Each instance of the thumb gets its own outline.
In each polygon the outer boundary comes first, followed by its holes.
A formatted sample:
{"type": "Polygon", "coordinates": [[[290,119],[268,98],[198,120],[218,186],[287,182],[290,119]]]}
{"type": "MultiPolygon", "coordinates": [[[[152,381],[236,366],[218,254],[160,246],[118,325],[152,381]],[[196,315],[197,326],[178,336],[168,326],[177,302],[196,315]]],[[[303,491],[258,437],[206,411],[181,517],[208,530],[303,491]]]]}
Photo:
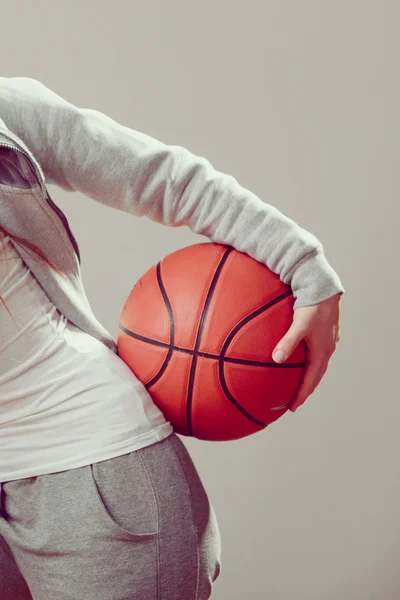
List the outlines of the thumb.
{"type": "Polygon", "coordinates": [[[276,346],[272,354],[272,357],[275,362],[280,363],[285,362],[289,358],[303,338],[305,337],[306,331],[295,322],[294,322],[284,337],[280,341],[276,346]]]}

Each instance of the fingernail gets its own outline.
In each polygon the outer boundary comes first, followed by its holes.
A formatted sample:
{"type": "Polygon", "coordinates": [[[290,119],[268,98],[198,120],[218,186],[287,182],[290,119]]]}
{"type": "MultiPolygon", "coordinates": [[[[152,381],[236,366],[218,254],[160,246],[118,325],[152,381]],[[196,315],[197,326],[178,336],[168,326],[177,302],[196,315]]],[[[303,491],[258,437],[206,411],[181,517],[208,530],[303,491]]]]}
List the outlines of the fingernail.
{"type": "Polygon", "coordinates": [[[279,363],[284,361],[285,357],[285,354],[283,350],[277,350],[273,355],[273,359],[277,362],[279,363]]]}

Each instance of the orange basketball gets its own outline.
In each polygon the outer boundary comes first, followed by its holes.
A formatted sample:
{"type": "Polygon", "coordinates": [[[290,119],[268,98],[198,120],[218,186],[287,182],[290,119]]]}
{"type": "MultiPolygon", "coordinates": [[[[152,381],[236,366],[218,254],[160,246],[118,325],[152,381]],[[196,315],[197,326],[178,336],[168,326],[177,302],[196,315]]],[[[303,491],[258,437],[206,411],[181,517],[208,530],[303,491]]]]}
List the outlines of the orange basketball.
{"type": "Polygon", "coordinates": [[[299,385],[305,364],[306,346],[303,341],[284,364],[275,363],[271,355],[276,345],[292,325],[294,298],[290,288],[266,266],[230,246],[213,243],[200,243],[183,248],[165,257],[145,273],[130,292],[121,312],[117,340],[118,354],[145,386],[154,401],[178,434],[211,441],[224,441],[238,439],[260,431],[284,414],[299,385]]]}

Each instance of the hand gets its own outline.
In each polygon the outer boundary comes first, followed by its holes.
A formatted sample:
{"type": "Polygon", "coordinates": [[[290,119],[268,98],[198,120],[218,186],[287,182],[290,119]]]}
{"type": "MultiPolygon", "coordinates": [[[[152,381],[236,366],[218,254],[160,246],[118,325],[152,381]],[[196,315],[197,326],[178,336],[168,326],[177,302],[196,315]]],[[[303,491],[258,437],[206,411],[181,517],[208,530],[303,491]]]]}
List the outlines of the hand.
{"type": "Polygon", "coordinates": [[[342,292],[316,305],[295,308],[293,322],[290,328],[274,349],[273,358],[276,362],[285,362],[294,351],[298,344],[304,339],[307,345],[307,362],[300,385],[288,408],[293,412],[304,403],[308,396],[312,394],[320,382],[327,369],[329,361],[336,348],[336,343],[340,340],[339,319],[339,305],[342,292]],[[276,360],[276,350],[283,350],[285,357],[281,360],[276,360]]]}

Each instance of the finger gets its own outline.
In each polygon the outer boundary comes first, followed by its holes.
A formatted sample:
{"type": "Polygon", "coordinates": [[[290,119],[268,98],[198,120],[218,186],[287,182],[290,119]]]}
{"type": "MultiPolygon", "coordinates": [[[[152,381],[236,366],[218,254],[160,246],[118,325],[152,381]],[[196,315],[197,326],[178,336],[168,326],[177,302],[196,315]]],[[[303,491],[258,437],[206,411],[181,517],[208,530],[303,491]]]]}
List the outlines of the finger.
{"type": "Polygon", "coordinates": [[[272,357],[275,362],[281,363],[287,360],[291,356],[298,345],[304,338],[307,334],[307,330],[303,325],[296,322],[293,322],[290,328],[283,338],[279,341],[274,350],[272,354],[272,357]]]}
{"type": "Polygon", "coordinates": [[[301,383],[289,407],[292,412],[295,412],[315,390],[317,386],[318,386],[328,367],[329,359],[324,357],[322,361],[315,361],[314,364],[311,360],[308,367],[306,366],[301,383]]]}
{"type": "Polygon", "coordinates": [[[294,412],[299,408],[316,389],[320,383],[323,377],[327,370],[328,366],[328,361],[322,367],[314,380],[307,385],[306,379],[301,385],[294,398],[289,408],[294,412]]]}
{"type": "Polygon", "coordinates": [[[333,344],[336,344],[340,339],[340,332],[339,327],[338,325],[333,327],[333,344]]]}

